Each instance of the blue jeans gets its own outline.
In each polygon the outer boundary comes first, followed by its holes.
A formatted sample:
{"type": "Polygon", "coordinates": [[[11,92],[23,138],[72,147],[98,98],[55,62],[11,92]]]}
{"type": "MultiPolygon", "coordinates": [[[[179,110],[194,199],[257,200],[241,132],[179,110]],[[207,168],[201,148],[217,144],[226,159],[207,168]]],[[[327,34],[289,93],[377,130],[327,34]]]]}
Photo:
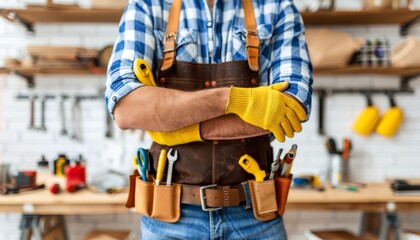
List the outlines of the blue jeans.
{"type": "Polygon", "coordinates": [[[189,239],[196,239],[200,240],[209,239],[213,240],[230,239],[242,239],[251,240],[255,239],[274,240],[286,240],[287,236],[284,226],[282,217],[278,217],[270,221],[264,222],[259,221],[254,217],[252,209],[246,209],[242,206],[234,207],[229,207],[219,210],[211,212],[204,212],[200,206],[188,205],[182,205],[182,212],[180,220],[176,223],[167,223],[144,216],[141,217],[141,240],[161,240],[178,239],[182,240],[189,239]]]}

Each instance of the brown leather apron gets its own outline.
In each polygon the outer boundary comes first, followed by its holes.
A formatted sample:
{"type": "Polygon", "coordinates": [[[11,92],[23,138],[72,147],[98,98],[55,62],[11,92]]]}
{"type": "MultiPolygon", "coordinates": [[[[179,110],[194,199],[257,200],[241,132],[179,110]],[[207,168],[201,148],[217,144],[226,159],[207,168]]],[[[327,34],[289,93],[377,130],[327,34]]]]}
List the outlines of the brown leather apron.
{"type": "MultiPolygon", "coordinates": [[[[178,29],[179,14],[181,6],[180,0],[175,0],[170,11],[164,51],[164,59],[159,61],[160,66],[156,80],[157,86],[186,91],[197,91],[212,88],[236,86],[241,87],[258,87],[258,51],[259,43],[251,0],[244,0],[245,22],[247,29],[247,45],[248,61],[236,61],[217,64],[203,64],[175,61],[176,51],[176,33],[178,29]]],[[[217,184],[221,186],[228,185],[235,185],[249,179],[253,179],[252,175],[247,173],[239,166],[238,161],[242,155],[249,154],[257,160],[261,168],[268,172],[273,157],[269,137],[265,136],[236,140],[210,141],[196,142],[172,147],[178,151],[178,160],[174,163],[172,182],[184,184],[197,185],[217,184]]],[[[170,147],[161,145],[154,142],[151,147],[150,152],[152,156],[154,169],[156,169],[161,149],[169,149],[170,147]]]]}

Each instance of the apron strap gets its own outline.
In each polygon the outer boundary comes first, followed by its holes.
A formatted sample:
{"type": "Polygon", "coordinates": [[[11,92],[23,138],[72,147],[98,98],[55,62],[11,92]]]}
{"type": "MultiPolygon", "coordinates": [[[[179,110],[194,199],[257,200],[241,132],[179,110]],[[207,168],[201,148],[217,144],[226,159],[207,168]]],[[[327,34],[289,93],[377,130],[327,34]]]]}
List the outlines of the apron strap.
{"type": "MultiPolygon", "coordinates": [[[[177,40],[176,38],[178,30],[179,24],[179,18],[182,4],[182,0],[174,0],[170,10],[167,29],[165,36],[164,57],[162,66],[160,71],[164,71],[170,69],[175,62],[176,56],[176,48],[177,40]]],[[[258,37],[258,33],[256,25],[256,21],[253,9],[252,0],[242,0],[244,7],[245,24],[247,29],[246,42],[246,46],[248,58],[248,63],[251,70],[255,71],[259,70],[258,60],[259,56],[259,48],[260,42],[258,37]]]]}
{"type": "Polygon", "coordinates": [[[252,0],[242,0],[244,7],[244,11],[245,23],[247,31],[246,40],[246,46],[248,58],[248,62],[250,69],[254,71],[258,71],[259,69],[258,59],[259,57],[259,50],[260,42],[258,36],[258,31],[257,29],[253,6],[252,4],[252,0]]]}
{"type": "Polygon", "coordinates": [[[171,68],[175,61],[176,55],[177,35],[179,23],[179,18],[181,10],[182,2],[182,0],[174,0],[170,10],[167,29],[165,36],[164,56],[163,63],[161,69],[162,72],[171,68]]]}

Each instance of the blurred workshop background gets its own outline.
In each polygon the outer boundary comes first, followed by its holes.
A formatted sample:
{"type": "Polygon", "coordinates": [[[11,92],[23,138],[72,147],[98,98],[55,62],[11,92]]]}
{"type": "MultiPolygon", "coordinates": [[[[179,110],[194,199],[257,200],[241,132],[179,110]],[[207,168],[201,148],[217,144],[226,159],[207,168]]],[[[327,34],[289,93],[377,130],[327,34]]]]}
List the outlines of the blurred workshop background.
{"type": "MultiPolygon", "coordinates": [[[[0,240],[13,240],[30,234],[48,239],[64,239],[60,230],[66,228],[69,239],[139,239],[139,214],[124,208],[127,193],[127,177],[133,169],[132,159],[137,147],[148,148],[152,140],[142,131],[120,131],[106,112],[104,98],[105,70],[118,30],[118,22],[126,2],[122,0],[0,0],[0,184],[3,195],[0,195],[0,240]],[[49,221],[59,226],[49,231],[34,226],[49,221]]],[[[420,191],[416,182],[420,175],[420,28],[417,24],[420,16],[420,0],[295,0],[295,4],[301,12],[307,29],[307,37],[314,66],[314,80],[313,111],[310,120],[303,125],[304,130],[284,144],[273,142],[274,154],[280,147],[288,150],[293,143],[300,146],[292,170],[295,178],[284,217],[289,239],[360,239],[369,227],[369,239],[396,239],[397,235],[407,239],[420,239],[414,232],[420,232],[420,196],[409,190],[410,197],[405,196],[404,187],[420,191]]]]}

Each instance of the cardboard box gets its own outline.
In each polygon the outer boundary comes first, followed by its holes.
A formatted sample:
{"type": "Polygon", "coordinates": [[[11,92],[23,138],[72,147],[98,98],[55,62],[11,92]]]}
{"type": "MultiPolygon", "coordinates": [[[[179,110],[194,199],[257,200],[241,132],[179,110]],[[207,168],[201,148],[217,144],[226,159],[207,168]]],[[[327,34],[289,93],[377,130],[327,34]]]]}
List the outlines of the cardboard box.
{"type": "Polygon", "coordinates": [[[84,240],[127,240],[129,239],[130,231],[124,230],[93,230],[85,236],[84,240]]]}
{"type": "Polygon", "coordinates": [[[91,0],[91,8],[100,9],[124,9],[126,6],[128,2],[128,0],[91,0]]]}

